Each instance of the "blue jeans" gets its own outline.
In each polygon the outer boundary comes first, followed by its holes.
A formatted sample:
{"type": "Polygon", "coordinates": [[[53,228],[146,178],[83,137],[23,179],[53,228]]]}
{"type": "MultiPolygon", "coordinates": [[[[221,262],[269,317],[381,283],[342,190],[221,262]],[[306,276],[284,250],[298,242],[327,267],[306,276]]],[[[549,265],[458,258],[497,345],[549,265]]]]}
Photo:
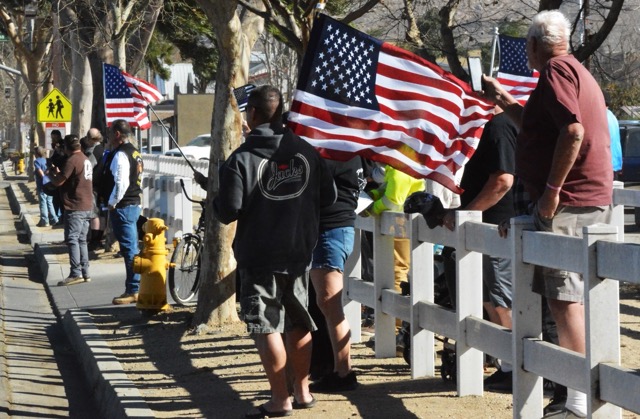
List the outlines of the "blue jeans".
{"type": "Polygon", "coordinates": [[[117,208],[110,211],[109,216],[113,232],[120,245],[120,252],[124,259],[126,271],[125,290],[125,294],[131,294],[138,293],[140,280],[140,275],[133,272],[133,257],[139,253],[138,241],[137,222],[141,212],[140,206],[136,205],[131,205],[123,208],[117,208]]]}
{"type": "Polygon", "coordinates": [[[64,214],[64,237],[68,248],[70,264],[70,272],[69,277],[78,277],[89,278],[89,263],[87,243],[87,237],[91,215],[91,211],[75,211],[67,210],[64,214]]]}
{"type": "Polygon", "coordinates": [[[41,190],[37,191],[39,201],[40,223],[45,224],[57,224],[59,220],[53,205],[53,197],[45,193],[41,190]]]}

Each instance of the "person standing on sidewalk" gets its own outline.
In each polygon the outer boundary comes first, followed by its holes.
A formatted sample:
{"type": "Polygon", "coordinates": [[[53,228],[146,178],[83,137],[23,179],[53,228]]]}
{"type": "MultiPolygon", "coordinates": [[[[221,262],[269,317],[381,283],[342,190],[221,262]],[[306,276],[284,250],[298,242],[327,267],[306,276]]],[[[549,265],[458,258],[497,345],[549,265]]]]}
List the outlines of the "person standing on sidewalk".
{"type": "MultiPolygon", "coordinates": [[[[53,130],[51,133],[51,144],[53,151],[48,160],[48,168],[55,170],[55,169],[62,170],[65,164],[67,157],[61,132],[58,130],[53,130]]],[[[53,204],[56,216],[59,220],[63,218],[64,209],[59,191],[55,191],[52,197],[53,204]]]]}
{"type": "Polygon", "coordinates": [[[316,327],[308,311],[308,269],[319,232],[320,209],[334,203],[336,199],[335,185],[324,161],[313,147],[282,126],[282,95],[276,87],[266,85],[257,88],[250,93],[246,110],[247,120],[251,131],[245,142],[233,152],[220,168],[219,191],[213,202],[214,215],[223,224],[238,221],[233,247],[241,282],[241,309],[248,331],[255,340],[256,346],[271,389],[271,397],[268,402],[254,408],[246,414],[247,418],[279,417],[292,415],[292,409],[305,409],[315,406],[315,400],[309,391],[309,371],[311,355],[311,333],[316,327]],[[293,402],[289,393],[286,368],[288,361],[293,368],[293,402]]]}
{"type": "Polygon", "coordinates": [[[68,157],[62,169],[56,168],[49,170],[48,174],[53,184],[59,187],[64,210],[64,237],[68,248],[70,264],[70,273],[68,277],[57,284],[61,286],[68,286],[90,281],[88,249],[86,239],[93,206],[92,181],[92,165],[81,150],[80,140],[77,135],[67,135],[64,139],[65,151],[68,157]]]}
{"type": "MultiPolygon", "coordinates": [[[[84,153],[90,161],[92,165],[95,174],[98,164],[102,158],[104,152],[103,137],[98,128],[90,128],[86,136],[81,141],[82,149],[84,153]]],[[[104,229],[104,218],[100,216],[100,208],[98,204],[97,192],[97,188],[94,187],[94,202],[93,217],[90,223],[90,230],[88,236],[89,249],[94,250],[98,249],[101,243],[104,229]]]]}
{"type": "Polygon", "coordinates": [[[34,170],[36,183],[36,187],[39,203],[40,219],[37,225],[39,227],[44,227],[58,224],[59,220],[53,205],[53,197],[44,192],[43,185],[51,180],[49,178],[45,173],[47,170],[47,162],[45,156],[45,151],[43,147],[37,147],[35,153],[36,158],[34,162],[34,170]]]}
{"type": "Polygon", "coordinates": [[[133,270],[133,257],[139,253],[137,222],[141,212],[141,178],[143,165],[141,155],[131,142],[133,138],[133,132],[128,122],[122,119],[114,120],[109,130],[109,140],[112,150],[107,157],[100,178],[100,185],[99,198],[102,205],[108,207],[111,226],[113,232],[120,245],[120,252],[123,256],[126,270],[125,292],[121,295],[112,300],[113,305],[129,304],[137,302],[140,278],[133,270]]]}
{"type": "MultiPolygon", "coordinates": [[[[425,180],[415,178],[387,164],[384,170],[384,183],[378,188],[370,191],[369,194],[374,201],[369,211],[377,216],[386,211],[403,212],[406,199],[415,192],[425,191],[425,180]]],[[[394,238],[394,290],[402,294],[402,283],[408,283],[411,258],[411,246],[410,239],[404,238],[394,238]]],[[[397,356],[403,356],[405,345],[404,335],[406,331],[400,319],[396,319],[396,348],[397,356]]]]}
{"type": "MultiPolygon", "coordinates": [[[[460,186],[465,191],[460,195],[461,207],[454,210],[448,210],[443,219],[443,225],[453,231],[455,227],[455,210],[482,211],[482,222],[497,225],[504,220],[515,216],[512,188],[515,170],[515,150],[517,126],[497,105],[495,111],[496,115],[486,124],[477,148],[465,167],[460,186]]],[[[490,321],[508,329],[512,328],[512,300],[511,259],[505,258],[483,255],[482,279],[483,283],[483,305],[489,316],[490,321]]],[[[498,370],[484,381],[485,390],[504,392],[512,392],[512,365],[502,360],[498,370]]],[[[455,289],[454,282],[449,289],[455,289]]]]}
{"type": "Polygon", "coordinates": [[[344,265],[353,249],[355,234],[355,223],[358,198],[366,183],[362,158],[358,156],[344,162],[332,160],[325,161],[333,177],[339,197],[333,205],[320,210],[320,234],[313,252],[312,265],[310,276],[312,283],[309,310],[318,328],[312,335],[313,340],[312,363],[312,378],[317,375],[319,379],[310,385],[311,391],[331,393],[354,390],[358,385],[356,374],[351,367],[350,346],[351,330],[343,310],[342,295],[344,284],[344,265]]]}
{"type": "MultiPolygon", "coordinates": [[[[582,227],[597,223],[610,223],[612,210],[613,172],[605,101],[601,89],[589,71],[568,52],[571,24],[560,11],[541,11],[533,19],[528,32],[526,51],[530,66],[540,72],[540,79],[524,108],[494,78],[483,76],[485,97],[499,105],[520,127],[516,149],[516,174],[522,181],[534,204],[532,214],[536,230],[577,237],[582,236],[582,227]]],[[[584,282],[581,274],[550,268],[536,267],[531,290],[546,297],[552,315],[556,323],[560,347],[583,354],[586,352],[584,300],[584,282]]],[[[543,417],[570,418],[587,416],[587,394],[574,389],[568,389],[566,402],[563,411],[549,413],[543,417]]]]}

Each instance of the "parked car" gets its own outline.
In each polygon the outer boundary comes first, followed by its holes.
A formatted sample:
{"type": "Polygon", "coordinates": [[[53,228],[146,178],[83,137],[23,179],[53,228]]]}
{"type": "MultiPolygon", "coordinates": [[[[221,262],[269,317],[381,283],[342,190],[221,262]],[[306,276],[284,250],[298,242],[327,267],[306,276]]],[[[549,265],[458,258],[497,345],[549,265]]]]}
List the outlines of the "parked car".
{"type": "MultiPolygon", "coordinates": [[[[212,138],[210,134],[202,134],[189,141],[185,146],[181,146],[180,148],[186,157],[193,160],[209,160],[210,156],[212,138]]],[[[182,157],[182,155],[178,149],[179,148],[174,148],[165,152],[165,156],[182,157]]]]}
{"type": "Polygon", "coordinates": [[[141,148],[141,153],[144,154],[150,154],[157,155],[162,154],[162,146],[160,145],[153,145],[151,148],[151,153],[149,153],[147,145],[141,148]]]}
{"type": "Polygon", "coordinates": [[[640,121],[636,120],[619,120],[621,142],[623,158],[623,166],[620,180],[626,182],[640,182],[640,121]]]}

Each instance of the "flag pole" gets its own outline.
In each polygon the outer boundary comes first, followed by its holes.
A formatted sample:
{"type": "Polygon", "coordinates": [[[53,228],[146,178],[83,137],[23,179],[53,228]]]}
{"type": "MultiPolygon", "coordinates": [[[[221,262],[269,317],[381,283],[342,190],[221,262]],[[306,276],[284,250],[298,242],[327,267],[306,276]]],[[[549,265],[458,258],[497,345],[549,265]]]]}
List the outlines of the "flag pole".
{"type": "Polygon", "coordinates": [[[319,0],[315,7],[314,18],[316,18],[325,8],[326,4],[326,0],[319,0]]]}
{"type": "Polygon", "coordinates": [[[491,59],[490,66],[491,64],[489,75],[491,77],[493,77],[494,69],[495,56],[499,31],[498,27],[494,27],[494,35],[491,52],[491,59]]]}
{"type": "MultiPolygon", "coordinates": [[[[196,170],[188,159],[183,152],[178,143],[175,139],[166,125],[162,121],[153,107],[149,103],[148,106],[156,117],[158,121],[167,133],[174,144],[180,153],[195,174],[196,170]]],[[[138,93],[142,96],[142,94],[137,85],[133,84],[134,87],[138,93]]]]}

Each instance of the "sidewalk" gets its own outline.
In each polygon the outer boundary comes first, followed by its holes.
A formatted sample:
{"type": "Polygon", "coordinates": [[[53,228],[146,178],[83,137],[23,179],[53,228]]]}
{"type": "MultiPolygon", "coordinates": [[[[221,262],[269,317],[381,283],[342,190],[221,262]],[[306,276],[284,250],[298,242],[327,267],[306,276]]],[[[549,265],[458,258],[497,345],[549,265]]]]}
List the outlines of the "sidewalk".
{"type": "MultiPolygon", "coordinates": [[[[69,266],[67,248],[64,242],[63,227],[36,227],[39,217],[39,211],[34,182],[28,183],[26,176],[14,176],[10,163],[3,162],[5,179],[11,182],[9,190],[9,197],[12,207],[19,211],[23,232],[28,236],[43,277],[43,281],[54,312],[62,322],[67,335],[84,369],[87,385],[95,389],[95,396],[101,416],[110,418],[133,417],[154,417],[139,391],[129,379],[118,361],[100,335],[86,310],[104,307],[115,308],[110,304],[113,297],[121,294],[124,290],[125,270],[122,258],[112,254],[104,254],[91,258],[90,263],[91,282],[70,286],[57,286],[58,282],[67,277],[69,273],[69,266]]],[[[131,310],[133,305],[116,307],[123,310],[131,310]]]]}

